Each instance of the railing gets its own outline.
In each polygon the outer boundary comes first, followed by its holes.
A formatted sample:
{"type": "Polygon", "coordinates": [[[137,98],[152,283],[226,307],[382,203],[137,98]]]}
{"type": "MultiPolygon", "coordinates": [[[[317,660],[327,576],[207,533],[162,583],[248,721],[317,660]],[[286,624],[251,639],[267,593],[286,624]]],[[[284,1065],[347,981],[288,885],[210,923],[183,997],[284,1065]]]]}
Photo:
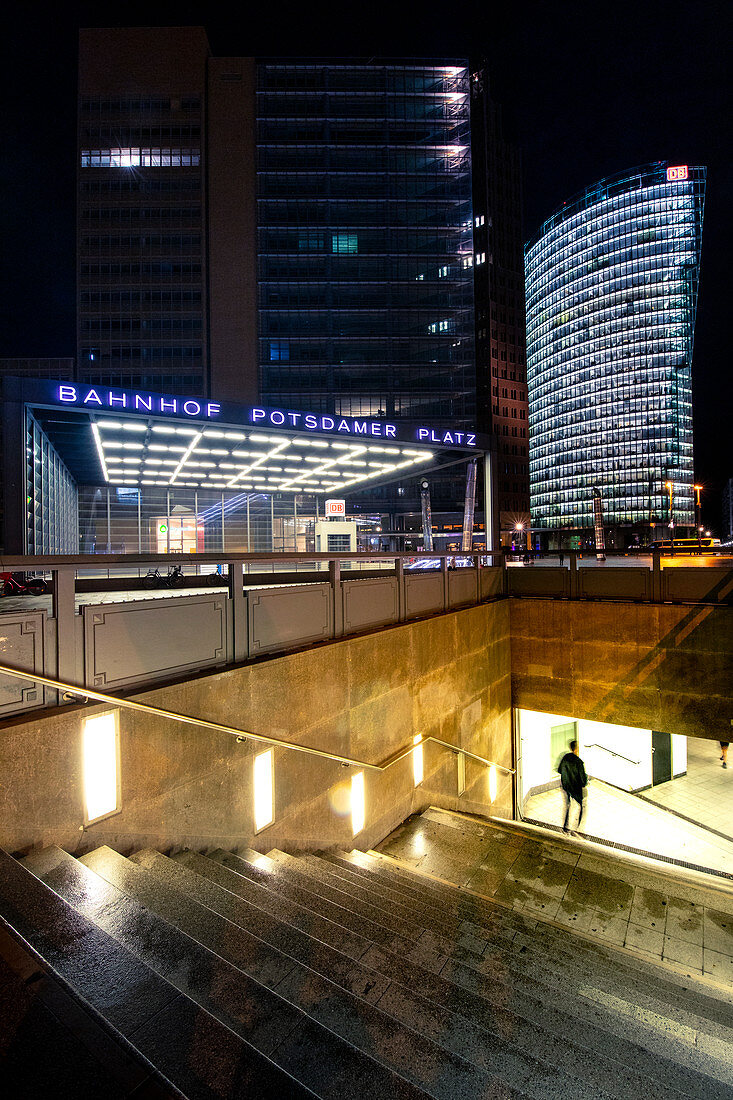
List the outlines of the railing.
{"type": "Polygon", "coordinates": [[[36,674],[33,684],[13,682],[0,674],[0,718],[59,702],[42,677],[103,691],[142,687],[391,626],[505,597],[729,604],[733,601],[733,560],[723,553],[705,554],[704,565],[662,564],[660,552],[642,562],[615,564],[613,558],[583,568],[579,551],[565,551],[561,566],[555,554],[529,565],[514,561],[512,552],[489,551],[479,554],[311,553],[116,555],[0,558],[0,572],[50,572],[50,596],[24,596],[0,603],[0,654],[8,666],[36,674]],[[185,589],[145,590],[144,575],[150,567],[182,567],[185,589]],[[208,580],[217,566],[227,567],[212,587],[208,580]],[[100,569],[117,575],[100,579],[100,569]]]}
{"type": "Polygon", "coordinates": [[[275,745],[281,748],[327,759],[347,767],[354,766],[383,773],[422,745],[433,742],[459,755],[469,758],[488,768],[496,768],[510,775],[515,775],[514,770],[438,738],[429,735],[392,754],[381,763],[375,763],[292,742],[269,735],[258,734],[196,716],[186,715],[149,704],[92,690],[51,678],[0,665],[0,674],[53,688],[66,696],[86,702],[91,699],[121,708],[142,712],[183,724],[192,725],[234,736],[238,742],[248,740],[275,745]]]}
{"type": "Polygon", "coordinates": [[[587,749],[598,748],[615,757],[623,760],[633,765],[638,766],[643,762],[639,760],[634,760],[622,754],[618,753],[604,745],[594,743],[586,746],[587,749]]]}

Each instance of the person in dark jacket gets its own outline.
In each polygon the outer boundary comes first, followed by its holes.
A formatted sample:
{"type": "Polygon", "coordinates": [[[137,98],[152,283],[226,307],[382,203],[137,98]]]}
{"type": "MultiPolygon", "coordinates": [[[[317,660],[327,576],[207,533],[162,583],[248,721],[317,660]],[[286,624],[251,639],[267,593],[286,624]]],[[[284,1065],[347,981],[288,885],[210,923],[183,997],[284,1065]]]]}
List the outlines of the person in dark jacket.
{"type": "Polygon", "coordinates": [[[561,783],[566,801],[566,810],[563,828],[566,833],[572,832],[569,827],[570,808],[572,800],[576,801],[580,808],[578,823],[579,827],[583,814],[583,793],[588,781],[583,762],[579,755],[579,748],[577,740],[572,740],[569,744],[570,751],[562,757],[558,769],[561,779],[561,783]]]}

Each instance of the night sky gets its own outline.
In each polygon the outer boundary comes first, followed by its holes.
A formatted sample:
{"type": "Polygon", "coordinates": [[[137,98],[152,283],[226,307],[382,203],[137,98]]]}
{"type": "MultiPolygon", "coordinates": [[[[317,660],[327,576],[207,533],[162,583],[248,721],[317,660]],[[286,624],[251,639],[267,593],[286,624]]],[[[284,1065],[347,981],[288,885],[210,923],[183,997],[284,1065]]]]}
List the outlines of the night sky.
{"type": "Polygon", "coordinates": [[[61,3],[54,15],[39,5],[17,2],[5,8],[4,36],[0,228],[2,233],[0,357],[74,355],[75,137],[77,32],[80,26],[205,25],[215,55],[464,57],[489,60],[493,98],[502,105],[506,136],[521,146],[523,156],[525,237],[531,234],[558,204],[605,175],[655,160],[708,166],[700,295],[693,372],[695,476],[705,484],[704,522],[719,526],[721,485],[733,474],[731,447],[732,359],[724,338],[731,308],[726,250],[733,200],[729,151],[726,61],[733,23],[730,3],[697,1],[578,3],[469,2],[298,4],[269,0],[261,5],[240,6],[234,18],[223,18],[224,4],[161,3],[112,5],[61,3]]]}

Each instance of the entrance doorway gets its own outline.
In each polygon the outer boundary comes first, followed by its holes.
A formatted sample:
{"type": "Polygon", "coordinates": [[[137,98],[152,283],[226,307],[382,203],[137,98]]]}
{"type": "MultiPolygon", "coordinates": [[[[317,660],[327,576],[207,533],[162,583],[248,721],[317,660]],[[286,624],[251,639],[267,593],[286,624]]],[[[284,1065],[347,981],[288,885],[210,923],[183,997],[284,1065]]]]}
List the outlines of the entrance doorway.
{"type": "Polygon", "coordinates": [[[672,739],[670,733],[652,731],[652,782],[653,786],[670,781],[673,775],[672,746],[672,739]]]}

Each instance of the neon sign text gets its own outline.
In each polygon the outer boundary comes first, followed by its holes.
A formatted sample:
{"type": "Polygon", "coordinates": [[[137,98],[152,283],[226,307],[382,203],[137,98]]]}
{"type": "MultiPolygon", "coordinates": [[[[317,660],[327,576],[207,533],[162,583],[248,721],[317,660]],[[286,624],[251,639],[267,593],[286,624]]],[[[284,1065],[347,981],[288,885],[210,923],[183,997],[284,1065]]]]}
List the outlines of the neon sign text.
{"type": "Polygon", "coordinates": [[[666,178],[668,182],[677,182],[687,180],[689,177],[689,171],[687,165],[680,166],[668,167],[666,173],[666,178]]]}
{"type": "Polygon", "coordinates": [[[253,423],[265,421],[275,427],[285,426],[314,431],[336,432],[346,434],[388,438],[396,438],[396,425],[377,421],[360,420],[352,418],[343,418],[273,409],[253,408],[250,415],[253,423]]]}
{"type": "Polygon", "coordinates": [[[472,433],[460,431],[436,430],[425,428],[419,428],[417,434],[420,442],[427,442],[444,445],[449,444],[472,447],[476,445],[476,435],[472,433]]]}
{"type": "Polygon", "coordinates": [[[219,403],[174,397],[127,391],[117,392],[100,387],[79,387],[75,385],[59,385],[57,394],[59,402],[93,408],[126,409],[133,412],[142,412],[212,418],[219,415],[221,407],[219,403]]]}

